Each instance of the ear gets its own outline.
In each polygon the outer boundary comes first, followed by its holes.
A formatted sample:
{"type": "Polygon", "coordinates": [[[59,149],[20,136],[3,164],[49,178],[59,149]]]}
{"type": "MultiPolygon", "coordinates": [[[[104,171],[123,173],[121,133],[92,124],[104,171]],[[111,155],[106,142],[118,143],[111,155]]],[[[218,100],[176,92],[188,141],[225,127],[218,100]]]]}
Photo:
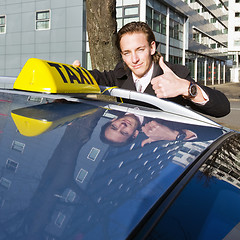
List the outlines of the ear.
{"type": "Polygon", "coordinates": [[[132,137],[133,139],[137,137],[139,133],[138,129],[137,131],[136,129],[132,137]]]}
{"type": "Polygon", "coordinates": [[[154,41],[152,41],[150,45],[151,51],[151,55],[154,55],[156,51],[156,42],[154,41]]]}

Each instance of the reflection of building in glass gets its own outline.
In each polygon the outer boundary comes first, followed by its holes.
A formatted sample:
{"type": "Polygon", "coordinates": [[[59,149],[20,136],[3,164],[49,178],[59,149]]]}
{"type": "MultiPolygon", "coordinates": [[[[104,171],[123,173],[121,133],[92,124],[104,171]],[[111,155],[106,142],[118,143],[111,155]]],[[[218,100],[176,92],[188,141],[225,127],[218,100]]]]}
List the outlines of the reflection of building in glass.
{"type": "Polygon", "coordinates": [[[206,162],[200,169],[207,177],[209,177],[213,176],[219,179],[227,182],[237,187],[238,188],[240,188],[240,141],[239,137],[234,137],[229,140],[222,146],[218,149],[210,156],[206,162]]]}
{"type": "Polygon", "coordinates": [[[209,142],[186,142],[180,150],[181,151],[177,152],[173,158],[173,162],[182,166],[183,167],[185,167],[192,163],[195,158],[209,145],[209,142]]]}
{"type": "MultiPolygon", "coordinates": [[[[16,95],[14,101],[17,105],[8,105],[7,119],[0,120],[4,142],[1,140],[0,177],[0,221],[6,223],[6,232],[14,234],[21,231],[25,233],[26,229],[33,234],[39,232],[44,232],[45,236],[61,237],[65,239],[72,234],[67,226],[71,225],[71,231],[81,234],[85,232],[89,233],[93,228],[104,220],[111,222],[110,216],[129,201],[136,201],[141,192],[153,191],[147,197],[160,197],[169,186],[165,183],[171,184],[187,164],[191,163],[199,154],[203,147],[207,147],[208,143],[168,141],[155,142],[141,147],[141,142],[146,136],[142,132],[132,143],[118,148],[110,147],[100,141],[99,134],[101,126],[112,119],[115,115],[101,111],[100,117],[95,113],[99,117],[90,134],[81,139],[86,126],[93,114],[78,119],[78,125],[74,126],[74,121],[67,127],[62,126],[38,136],[29,138],[20,134],[10,117],[11,110],[33,103],[46,102],[41,99],[24,97],[24,100],[16,95]],[[74,143],[81,146],[77,154],[72,156],[72,147],[74,143]],[[160,188],[156,191],[150,187],[155,181],[159,184],[160,188]],[[170,175],[165,174],[167,169],[171,169],[170,175]],[[158,182],[164,174],[166,175],[162,182],[158,182]],[[91,230],[84,228],[88,222],[91,230]],[[79,134],[73,135],[78,127],[79,134]],[[72,127],[72,131],[65,134],[72,127]],[[23,225],[17,225],[22,221],[23,225]],[[37,218],[38,214],[42,217],[37,218]]],[[[148,207],[146,202],[139,211],[148,207]]],[[[81,109],[85,110],[85,105],[81,105],[81,109]]]]}
{"type": "MultiPolygon", "coordinates": [[[[4,99],[0,101],[1,112],[0,117],[0,125],[1,129],[0,137],[1,145],[0,150],[1,154],[0,159],[0,167],[1,171],[0,178],[0,209],[1,213],[0,216],[1,221],[6,220],[12,215],[13,215],[27,207],[31,198],[35,192],[41,179],[41,175],[45,168],[49,157],[50,157],[57,143],[56,140],[47,134],[45,136],[41,136],[37,139],[29,138],[25,137],[20,134],[11,118],[11,111],[23,105],[27,105],[38,104],[44,100],[28,97],[29,96],[23,97],[17,95],[8,100],[4,99]],[[18,199],[18,202],[12,202],[11,199],[18,199]],[[49,149],[48,145],[52,145],[53,148],[49,149]],[[39,149],[46,149],[44,151],[39,152],[39,149]]],[[[60,132],[58,136],[62,136],[60,132]]]]}

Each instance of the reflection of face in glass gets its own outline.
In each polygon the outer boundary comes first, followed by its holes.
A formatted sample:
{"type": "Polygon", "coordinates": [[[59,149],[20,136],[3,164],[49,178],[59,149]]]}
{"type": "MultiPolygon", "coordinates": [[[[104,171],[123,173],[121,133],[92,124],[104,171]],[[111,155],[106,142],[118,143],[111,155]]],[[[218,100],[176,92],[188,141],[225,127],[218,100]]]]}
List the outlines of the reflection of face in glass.
{"type": "Polygon", "coordinates": [[[138,134],[139,133],[137,129],[139,125],[139,121],[136,116],[133,115],[133,114],[129,114],[117,119],[112,120],[111,124],[106,128],[105,132],[105,136],[107,140],[113,142],[118,143],[122,143],[127,141],[130,137],[135,138],[138,134]]]}

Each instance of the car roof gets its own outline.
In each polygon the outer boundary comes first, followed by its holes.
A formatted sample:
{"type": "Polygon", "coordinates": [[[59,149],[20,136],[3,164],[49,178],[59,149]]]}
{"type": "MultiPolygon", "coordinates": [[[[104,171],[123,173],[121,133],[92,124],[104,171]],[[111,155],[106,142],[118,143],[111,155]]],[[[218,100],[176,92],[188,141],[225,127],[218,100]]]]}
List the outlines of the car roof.
{"type": "Polygon", "coordinates": [[[51,236],[64,239],[74,239],[81,236],[87,239],[95,239],[97,234],[98,239],[125,239],[152,207],[168,190],[199,158],[216,140],[227,134],[230,130],[224,128],[218,124],[194,112],[172,103],[148,95],[120,89],[101,87],[103,94],[47,94],[7,89],[0,89],[0,148],[1,154],[0,161],[2,172],[0,179],[0,226],[6,228],[0,239],[7,239],[8,235],[16,236],[41,237],[51,236]],[[142,124],[138,129],[138,136],[123,144],[111,144],[102,138],[102,130],[116,119],[132,115],[142,124]],[[161,140],[149,142],[143,145],[144,140],[148,139],[141,126],[152,123],[157,123],[164,129],[161,140]],[[189,141],[181,139],[168,140],[167,129],[181,133],[187,130],[193,132],[192,137],[189,141]],[[116,98],[135,100],[135,104],[116,101],[116,98]],[[142,101],[155,107],[140,106],[142,101]]]}

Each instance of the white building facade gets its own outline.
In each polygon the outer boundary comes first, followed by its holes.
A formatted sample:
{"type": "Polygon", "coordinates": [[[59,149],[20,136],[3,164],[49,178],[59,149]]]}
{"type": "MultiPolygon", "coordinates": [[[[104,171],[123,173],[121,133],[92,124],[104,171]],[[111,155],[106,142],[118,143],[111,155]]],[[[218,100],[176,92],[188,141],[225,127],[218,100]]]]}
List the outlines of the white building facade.
{"type": "Polygon", "coordinates": [[[231,70],[231,81],[234,82],[239,82],[240,74],[240,69],[239,64],[240,58],[239,53],[240,55],[240,1],[238,0],[229,0],[229,11],[228,30],[228,48],[229,54],[232,54],[233,58],[233,67],[231,70]]]}

